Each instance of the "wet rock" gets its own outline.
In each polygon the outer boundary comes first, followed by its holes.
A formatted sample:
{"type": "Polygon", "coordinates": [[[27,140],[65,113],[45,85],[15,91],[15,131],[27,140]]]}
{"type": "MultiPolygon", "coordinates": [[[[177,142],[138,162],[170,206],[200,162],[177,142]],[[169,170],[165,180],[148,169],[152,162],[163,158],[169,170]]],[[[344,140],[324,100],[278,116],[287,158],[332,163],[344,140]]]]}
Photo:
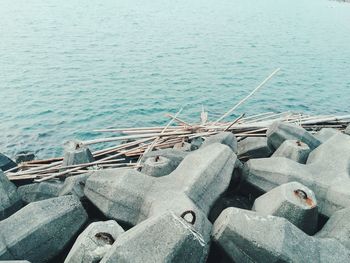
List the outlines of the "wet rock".
{"type": "Polygon", "coordinates": [[[315,236],[315,237],[322,238],[333,238],[337,240],[350,250],[350,220],[349,222],[350,214],[350,208],[346,208],[338,211],[334,213],[324,226],[321,231],[318,232],[315,236]]]}
{"type": "Polygon", "coordinates": [[[85,163],[89,163],[94,161],[94,159],[90,150],[80,142],[76,141],[68,141],[64,146],[64,157],[62,165],[63,167],[73,165],[85,163]]]}
{"type": "Polygon", "coordinates": [[[24,162],[26,162],[31,161],[35,159],[35,154],[33,152],[27,151],[20,151],[22,152],[18,152],[15,156],[15,162],[18,164],[24,162]]]}
{"type": "Polygon", "coordinates": [[[224,210],[215,222],[213,226],[212,237],[215,243],[219,245],[234,262],[316,262],[349,262],[350,258],[350,251],[335,239],[324,239],[311,237],[306,234],[284,218],[272,216],[264,216],[252,211],[244,210],[236,208],[229,208],[224,210]]]}
{"type": "Polygon", "coordinates": [[[85,196],[84,191],[85,186],[87,178],[89,177],[89,174],[82,174],[78,175],[72,176],[66,178],[63,185],[60,189],[59,193],[57,194],[60,196],[67,195],[71,194],[76,196],[81,199],[85,196]]]}
{"type": "Polygon", "coordinates": [[[240,158],[244,158],[245,160],[249,159],[260,158],[266,158],[272,155],[272,151],[270,148],[267,143],[267,138],[265,137],[249,137],[239,142],[238,143],[238,157],[240,158]]]}
{"type": "Polygon", "coordinates": [[[128,262],[132,263],[157,262],[179,262],[198,263],[205,262],[208,252],[208,244],[204,241],[202,236],[196,232],[190,223],[171,212],[153,217],[139,224],[119,237],[106,255],[100,263],[128,262]]]}
{"type": "Polygon", "coordinates": [[[67,263],[75,263],[96,262],[100,262],[100,261],[112,246],[115,241],[124,231],[122,227],[118,223],[113,220],[108,220],[110,221],[96,222],[92,223],[80,234],[64,262],[67,263]]]}
{"type": "Polygon", "coordinates": [[[318,148],[311,152],[307,161],[306,165],[300,164],[286,158],[276,157],[274,158],[254,159],[247,162],[243,170],[243,174],[244,180],[258,189],[265,192],[270,190],[279,185],[292,181],[296,181],[301,183],[316,193],[317,197],[319,211],[324,215],[329,217],[336,211],[350,206],[350,177],[349,173],[350,157],[350,137],[344,134],[337,134],[318,147],[318,148]]]}
{"type": "Polygon", "coordinates": [[[63,196],[65,197],[52,198],[47,200],[31,203],[26,206],[8,218],[0,222],[0,260],[25,259],[35,263],[50,262],[53,258],[59,254],[84,224],[87,219],[87,215],[78,198],[71,196],[63,196]]]}
{"type": "Polygon", "coordinates": [[[16,186],[11,182],[10,182],[5,174],[0,170],[0,221],[6,218],[18,210],[22,207],[22,202],[17,190],[16,186]]]}
{"type": "Polygon", "coordinates": [[[159,156],[155,156],[157,157],[150,157],[146,159],[141,170],[142,173],[155,177],[159,177],[167,175],[174,171],[179,164],[175,161],[173,161],[165,157],[159,156]]]}
{"type": "Polygon", "coordinates": [[[309,235],[315,234],[317,230],[318,220],[318,215],[317,202],[314,194],[311,190],[299,183],[295,182],[292,182],[283,184],[275,188],[256,199],[253,206],[253,210],[263,215],[272,215],[282,217],[286,219],[309,235]]]}
{"type": "Polygon", "coordinates": [[[46,181],[39,183],[34,183],[26,185],[21,186],[18,188],[18,192],[21,197],[21,198],[25,203],[29,203],[43,200],[55,197],[57,197],[63,185],[63,181],[54,180],[52,181],[46,181]]]}
{"type": "Polygon", "coordinates": [[[5,155],[1,153],[0,154],[0,170],[5,171],[6,171],[13,168],[17,166],[17,164],[8,157],[5,155]]]}
{"type": "Polygon", "coordinates": [[[321,130],[317,132],[314,136],[320,141],[323,143],[329,139],[333,136],[341,133],[339,130],[331,128],[322,128],[321,130]]]}
{"type": "Polygon", "coordinates": [[[214,144],[190,153],[173,172],[167,176],[157,178],[146,175],[136,171],[128,169],[108,170],[102,170],[93,172],[87,181],[85,189],[85,194],[90,201],[97,207],[108,217],[131,225],[135,225],[153,216],[163,213],[169,209],[180,215],[187,210],[193,210],[196,214],[196,220],[195,227],[205,238],[209,237],[211,225],[207,218],[210,209],[216,199],[222,195],[229,185],[234,167],[236,158],[231,149],[225,145],[219,144],[214,144]]]}
{"type": "Polygon", "coordinates": [[[271,157],[284,157],[290,159],[299,163],[305,164],[309,155],[311,151],[308,145],[304,143],[297,140],[285,140],[280,146],[274,153],[271,157]]]}
{"type": "Polygon", "coordinates": [[[266,134],[268,139],[268,144],[271,148],[278,149],[282,143],[286,140],[297,140],[307,144],[310,148],[312,150],[318,147],[322,143],[310,133],[301,127],[296,125],[290,124],[283,122],[274,122],[269,128],[266,134]]]}
{"type": "Polygon", "coordinates": [[[211,137],[206,138],[201,147],[203,148],[214,143],[220,143],[229,146],[234,153],[237,153],[238,149],[237,151],[238,146],[237,144],[237,140],[234,134],[230,132],[222,132],[215,135],[209,136],[211,137]]]}

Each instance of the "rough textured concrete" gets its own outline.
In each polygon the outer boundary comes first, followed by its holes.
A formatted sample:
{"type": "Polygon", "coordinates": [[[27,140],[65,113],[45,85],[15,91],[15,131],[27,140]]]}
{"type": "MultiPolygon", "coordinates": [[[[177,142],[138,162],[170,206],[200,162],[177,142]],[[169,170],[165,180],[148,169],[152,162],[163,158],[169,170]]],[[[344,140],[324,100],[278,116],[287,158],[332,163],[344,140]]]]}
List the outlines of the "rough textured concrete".
{"type": "Polygon", "coordinates": [[[159,177],[167,175],[174,171],[179,164],[177,161],[174,161],[165,157],[159,156],[155,156],[157,157],[151,157],[147,158],[142,167],[141,172],[148,175],[155,177],[159,177]]]}
{"type": "Polygon", "coordinates": [[[64,148],[64,157],[62,165],[63,167],[66,166],[80,164],[85,163],[89,163],[94,161],[94,159],[90,150],[80,142],[76,141],[69,141],[65,143],[64,148]]]}
{"type": "Polygon", "coordinates": [[[192,151],[196,150],[200,148],[204,141],[204,138],[202,137],[195,137],[197,138],[193,138],[191,141],[191,151],[192,151]]]}
{"type": "Polygon", "coordinates": [[[118,223],[113,220],[108,220],[110,221],[96,222],[92,223],[80,234],[69,253],[64,262],[67,263],[86,263],[84,262],[98,263],[112,246],[115,241],[124,231],[122,227],[118,223]]]}
{"type": "Polygon", "coordinates": [[[54,180],[52,181],[47,181],[39,183],[34,183],[26,185],[21,186],[18,188],[18,192],[21,197],[21,198],[25,203],[29,203],[43,200],[55,197],[57,197],[63,185],[63,181],[54,180]]]}
{"type": "Polygon", "coordinates": [[[87,219],[87,215],[78,198],[73,196],[65,196],[32,203],[29,204],[8,218],[0,222],[0,260],[24,259],[35,263],[50,262],[54,257],[58,255],[84,224],[87,219]]]}
{"type": "Polygon", "coordinates": [[[318,216],[317,202],[314,193],[308,188],[297,182],[291,182],[289,183],[283,184],[275,188],[256,199],[252,209],[263,215],[272,215],[285,218],[307,234],[311,235],[315,234],[317,230],[318,216]]]}
{"type": "Polygon", "coordinates": [[[94,171],[87,181],[85,189],[85,194],[107,217],[133,225],[135,225],[148,218],[163,213],[168,210],[172,210],[178,215],[187,210],[193,210],[197,216],[195,228],[207,239],[211,226],[206,216],[216,199],[222,195],[229,185],[234,167],[236,158],[234,154],[230,148],[221,144],[213,144],[206,147],[190,153],[170,175],[157,178],[148,176],[137,171],[128,169],[108,170],[94,171]]]}
{"type": "Polygon", "coordinates": [[[348,125],[344,132],[346,133],[344,134],[350,135],[350,125],[348,125]]]}
{"type": "Polygon", "coordinates": [[[8,179],[0,169],[0,221],[6,218],[21,208],[22,204],[22,202],[17,190],[16,186],[11,182],[8,179]]]}
{"type": "Polygon", "coordinates": [[[309,236],[285,219],[273,216],[264,216],[252,211],[244,210],[236,208],[228,208],[222,212],[213,225],[212,238],[227,254],[234,262],[300,262],[350,262],[350,251],[335,239],[326,239],[316,238],[309,236]]]}
{"type": "Polygon", "coordinates": [[[310,154],[306,165],[300,164],[286,158],[276,157],[277,158],[255,159],[251,160],[246,163],[243,171],[244,180],[259,189],[266,192],[277,186],[288,182],[295,181],[299,182],[306,186],[315,192],[317,199],[319,208],[319,212],[329,217],[336,211],[350,206],[350,177],[349,173],[350,159],[350,136],[343,134],[337,134],[321,145],[310,154]]]}
{"type": "Polygon", "coordinates": [[[190,143],[186,142],[182,142],[175,144],[173,148],[179,150],[188,152],[191,151],[191,147],[192,145],[190,143]]]}
{"type": "Polygon", "coordinates": [[[0,154],[0,170],[4,171],[8,170],[17,166],[17,164],[8,157],[5,155],[1,153],[0,154]]]}
{"type": "Polygon", "coordinates": [[[315,237],[322,238],[332,238],[336,239],[346,247],[350,250],[350,208],[346,208],[338,211],[334,213],[324,226],[321,231],[318,232],[315,236],[315,237]]]}
{"type": "Polygon", "coordinates": [[[192,263],[198,263],[205,262],[208,251],[208,244],[203,240],[202,236],[195,231],[190,224],[183,219],[168,211],[167,213],[151,218],[139,224],[119,237],[106,255],[100,263],[117,263],[121,262],[140,263],[151,262],[178,263],[183,262],[192,263]]]}
{"type": "Polygon", "coordinates": [[[336,129],[330,128],[322,128],[321,130],[317,132],[314,136],[320,141],[323,143],[329,139],[333,136],[342,132],[336,129]]]}
{"type": "Polygon", "coordinates": [[[214,143],[220,143],[229,146],[234,153],[237,153],[238,151],[237,139],[236,138],[234,134],[230,132],[222,132],[215,135],[213,135],[205,139],[205,140],[201,146],[201,148],[203,148],[214,143]]]}
{"type": "Polygon", "coordinates": [[[149,152],[148,153],[144,155],[144,157],[142,161],[144,162],[149,158],[155,158],[160,156],[164,158],[168,159],[174,164],[175,168],[178,166],[189,153],[181,150],[175,149],[162,149],[160,150],[149,152]]]}
{"type": "Polygon", "coordinates": [[[297,140],[285,140],[280,146],[274,153],[271,157],[284,157],[290,159],[299,163],[305,164],[309,155],[311,151],[311,150],[308,145],[304,143],[297,140]]]}
{"type": "Polygon", "coordinates": [[[245,159],[264,158],[271,156],[272,152],[270,148],[267,143],[267,138],[265,137],[249,137],[239,142],[238,143],[238,154],[239,158],[245,157],[245,159]]]}
{"type": "Polygon", "coordinates": [[[85,196],[84,191],[85,186],[87,178],[89,177],[89,174],[81,174],[79,175],[71,176],[66,178],[63,185],[60,190],[58,194],[60,196],[71,194],[75,195],[81,199],[82,198],[85,196]]]}
{"type": "Polygon", "coordinates": [[[310,148],[312,150],[318,147],[321,143],[317,138],[301,127],[296,125],[290,124],[283,122],[274,122],[269,128],[266,134],[268,139],[268,145],[272,148],[276,149],[286,140],[297,140],[307,144],[310,148]]]}
{"type": "Polygon", "coordinates": [[[35,159],[35,154],[33,152],[27,151],[23,151],[16,153],[15,157],[15,161],[18,165],[19,163],[31,161],[35,159]]]}

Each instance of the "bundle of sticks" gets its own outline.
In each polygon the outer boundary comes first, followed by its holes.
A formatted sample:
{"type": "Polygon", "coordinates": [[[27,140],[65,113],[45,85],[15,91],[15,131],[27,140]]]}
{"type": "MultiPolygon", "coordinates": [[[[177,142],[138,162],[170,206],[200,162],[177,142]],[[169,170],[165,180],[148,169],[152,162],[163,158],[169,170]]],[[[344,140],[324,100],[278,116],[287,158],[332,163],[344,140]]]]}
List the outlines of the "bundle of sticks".
{"type": "Polygon", "coordinates": [[[21,163],[17,167],[5,172],[9,179],[13,181],[22,180],[28,180],[38,182],[86,173],[92,170],[99,169],[116,169],[120,168],[127,169],[139,169],[142,165],[142,161],[146,153],[154,150],[177,147],[180,147],[187,142],[191,142],[195,138],[200,137],[205,138],[223,131],[232,132],[236,136],[238,141],[248,137],[264,137],[269,126],[276,121],[280,121],[297,124],[301,126],[312,133],[316,132],[322,128],[334,128],[342,130],[350,123],[350,115],[341,116],[323,115],[314,116],[298,113],[286,112],[278,113],[268,112],[250,116],[241,115],[229,121],[222,121],[228,117],[242,104],[258,90],[263,86],[277,73],[279,69],[277,69],[246,97],[215,121],[208,121],[208,113],[203,108],[200,114],[200,122],[193,124],[179,118],[182,109],[174,115],[170,114],[165,114],[170,120],[167,125],[155,127],[119,128],[111,128],[94,131],[103,134],[111,134],[114,136],[90,140],[81,143],[89,148],[95,145],[108,143],[113,145],[106,148],[92,152],[95,161],[88,163],[79,164],[68,166],[63,166],[63,157],[32,161],[21,163]]]}
{"type": "Polygon", "coordinates": [[[312,116],[289,112],[277,113],[268,112],[247,117],[243,114],[231,122],[207,122],[203,121],[199,124],[190,124],[170,114],[166,114],[177,124],[169,126],[128,128],[106,129],[96,131],[104,134],[107,133],[115,134],[118,136],[101,138],[82,142],[85,146],[90,146],[109,142],[114,144],[114,146],[95,151],[93,152],[94,162],[62,167],[63,157],[40,160],[36,160],[22,163],[16,168],[6,171],[6,174],[10,180],[34,180],[38,182],[46,181],[46,180],[85,173],[94,169],[117,168],[139,168],[142,164],[141,160],[145,153],[154,150],[177,147],[181,147],[184,143],[189,142],[197,137],[205,138],[223,131],[233,132],[239,141],[247,137],[264,137],[269,126],[276,121],[281,121],[300,125],[313,134],[322,128],[335,128],[341,130],[345,129],[350,122],[350,115],[340,116],[312,116]]]}

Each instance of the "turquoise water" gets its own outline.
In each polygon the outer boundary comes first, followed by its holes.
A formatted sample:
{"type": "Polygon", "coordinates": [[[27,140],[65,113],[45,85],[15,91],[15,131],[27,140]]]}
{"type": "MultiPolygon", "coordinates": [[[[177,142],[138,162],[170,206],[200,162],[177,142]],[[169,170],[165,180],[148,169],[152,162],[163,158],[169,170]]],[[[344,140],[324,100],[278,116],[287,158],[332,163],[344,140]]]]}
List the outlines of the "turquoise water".
{"type": "Polygon", "coordinates": [[[175,112],[184,107],[181,118],[194,122],[198,120],[202,104],[209,112],[209,117],[213,118],[230,108],[253,89],[278,66],[282,70],[269,85],[237,110],[236,114],[291,110],[313,113],[349,113],[350,91],[350,4],[324,0],[191,0],[154,0],[150,1],[138,0],[72,0],[68,1],[46,0],[0,0],[0,95],[1,101],[0,124],[0,151],[11,155],[20,150],[35,150],[40,157],[61,155],[61,145],[65,140],[74,138],[89,139],[100,135],[90,131],[100,128],[124,126],[156,125],[167,122],[164,113],[175,112]]]}

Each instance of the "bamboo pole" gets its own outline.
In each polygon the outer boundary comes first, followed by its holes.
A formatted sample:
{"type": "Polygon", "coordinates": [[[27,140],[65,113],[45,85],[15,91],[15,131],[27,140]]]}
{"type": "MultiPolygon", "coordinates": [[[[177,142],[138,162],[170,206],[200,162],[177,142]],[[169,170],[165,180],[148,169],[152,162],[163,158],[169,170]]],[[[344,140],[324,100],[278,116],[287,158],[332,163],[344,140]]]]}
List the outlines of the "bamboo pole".
{"type": "Polygon", "coordinates": [[[273,72],[257,87],[249,94],[243,99],[233,107],[227,112],[218,119],[215,122],[215,124],[219,122],[223,119],[229,115],[235,110],[248,99],[252,96],[261,88],[281,69],[278,68],[273,72]]]}

